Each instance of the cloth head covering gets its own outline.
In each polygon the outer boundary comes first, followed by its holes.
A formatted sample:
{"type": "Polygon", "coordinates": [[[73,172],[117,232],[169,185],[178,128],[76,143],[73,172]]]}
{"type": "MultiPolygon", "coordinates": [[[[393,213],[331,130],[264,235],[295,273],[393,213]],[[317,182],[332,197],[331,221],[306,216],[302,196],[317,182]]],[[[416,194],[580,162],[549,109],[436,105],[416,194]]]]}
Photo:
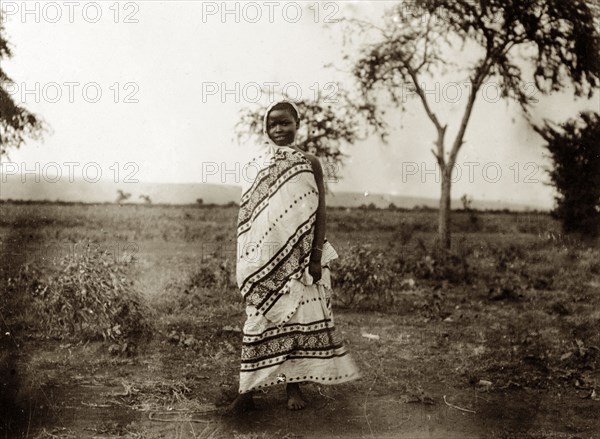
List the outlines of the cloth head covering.
{"type": "MultiPolygon", "coordinates": [[[[277,147],[275,143],[270,137],[268,133],[268,116],[272,110],[276,105],[283,104],[287,104],[291,106],[295,111],[299,120],[300,117],[300,112],[297,106],[291,101],[285,100],[281,100],[283,101],[279,101],[271,103],[265,111],[263,118],[263,134],[265,141],[277,147]]],[[[295,141],[291,144],[295,146],[296,145],[295,141]]]]}

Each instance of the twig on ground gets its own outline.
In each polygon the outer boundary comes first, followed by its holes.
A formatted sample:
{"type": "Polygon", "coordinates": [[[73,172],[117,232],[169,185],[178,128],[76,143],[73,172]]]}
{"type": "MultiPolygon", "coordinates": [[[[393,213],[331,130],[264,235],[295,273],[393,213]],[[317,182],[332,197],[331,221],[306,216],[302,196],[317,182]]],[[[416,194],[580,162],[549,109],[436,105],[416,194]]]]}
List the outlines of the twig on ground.
{"type": "Polygon", "coordinates": [[[317,387],[318,391],[318,393],[322,396],[331,400],[335,400],[336,399],[332,397],[324,394],[321,392],[321,388],[319,387],[317,387]]]}
{"type": "Polygon", "coordinates": [[[113,406],[113,404],[101,404],[95,403],[81,402],[81,404],[88,407],[97,408],[109,408],[113,406]]]}
{"type": "Polygon", "coordinates": [[[446,395],[444,395],[443,398],[445,404],[452,408],[462,411],[476,414],[476,411],[475,411],[457,406],[452,404],[448,403],[446,399],[446,395]]]}
{"type": "MultiPolygon", "coordinates": [[[[170,411],[150,411],[148,415],[148,419],[152,421],[165,422],[185,422],[206,423],[210,423],[210,420],[200,419],[196,419],[188,417],[176,417],[158,418],[154,415],[164,415],[175,414],[170,411]]],[[[191,415],[196,413],[203,414],[211,413],[216,410],[204,411],[191,411],[187,412],[191,415]]],[[[178,415],[182,414],[180,411],[178,415]]]]}
{"type": "Polygon", "coordinates": [[[475,394],[475,397],[483,400],[489,403],[490,401],[490,400],[481,396],[477,394],[475,394]]]}

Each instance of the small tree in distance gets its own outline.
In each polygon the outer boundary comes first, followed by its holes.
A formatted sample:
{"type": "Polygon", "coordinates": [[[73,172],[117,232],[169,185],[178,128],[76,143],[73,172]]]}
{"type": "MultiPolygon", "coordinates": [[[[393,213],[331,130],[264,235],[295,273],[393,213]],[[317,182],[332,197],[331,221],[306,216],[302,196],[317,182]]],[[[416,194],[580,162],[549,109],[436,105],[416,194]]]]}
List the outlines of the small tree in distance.
{"type": "Polygon", "coordinates": [[[119,189],[118,191],[117,189],[117,196],[116,203],[119,204],[130,199],[131,195],[131,193],[126,193],[119,189]]]}
{"type": "Polygon", "coordinates": [[[149,195],[140,194],[139,196],[140,200],[141,198],[145,204],[152,204],[152,203],[151,199],[149,195]]]}

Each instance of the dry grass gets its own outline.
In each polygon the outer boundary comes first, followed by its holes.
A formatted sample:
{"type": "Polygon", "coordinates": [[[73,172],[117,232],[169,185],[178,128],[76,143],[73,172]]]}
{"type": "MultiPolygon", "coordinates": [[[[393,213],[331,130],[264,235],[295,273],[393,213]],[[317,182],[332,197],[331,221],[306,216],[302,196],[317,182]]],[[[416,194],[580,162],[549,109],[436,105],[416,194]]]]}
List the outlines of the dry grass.
{"type": "MultiPolygon", "coordinates": [[[[395,399],[407,403],[443,405],[442,391],[471,392],[488,400],[505,392],[544,391],[588,396],[599,387],[600,259],[599,244],[581,242],[559,235],[559,225],[545,214],[480,213],[475,231],[466,212],[455,213],[453,249],[448,255],[435,252],[436,212],[376,211],[332,209],[329,213],[329,238],[342,257],[333,268],[337,304],[336,321],[364,375],[363,380],[331,389],[308,385],[307,393],[317,399],[341,400],[352,391],[375,399],[393,394],[395,399]],[[379,334],[379,340],[366,339],[362,333],[379,334]]],[[[199,411],[225,402],[235,394],[244,309],[233,279],[236,209],[150,206],[2,205],[1,231],[3,259],[0,269],[5,294],[7,278],[20,279],[0,309],[14,339],[25,346],[30,385],[98,382],[111,390],[95,396],[94,403],[117,401],[124,410],[199,411]],[[40,342],[30,338],[38,323],[70,327],[78,321],[39,319],[17,311],[24,297],[39,297],[39,289],[68,280],[59,262],[80,255],[73,253],[43,259],[42,249],[80,240],[97,244],[102,251],[122,244],[126,251],[113,253],[108,267],[119,271],[128,290],[139,292],[142,316],[150,322],[151,339],[141,342],[135,356],[117,359],[106,352],[109,342],[79,343],[77,339],[40,342]]],[[[126,423],[114,426],[122,437],[158,438],[146,425],[126,423]]],[[[281,428],[262,433],[234,432],[241,438],[282,437],[281,428]]],[[[196,437],[231,437],[232,432],[217,429],[195,431],[196,437]]],[[[71,437],[69,431],[47,430],[38,437],[71,437]]],[[[579,414],[584,429],[592,419],[579,414]]],[[[104,280],[101,272],[91,282],[104,280]]]]}

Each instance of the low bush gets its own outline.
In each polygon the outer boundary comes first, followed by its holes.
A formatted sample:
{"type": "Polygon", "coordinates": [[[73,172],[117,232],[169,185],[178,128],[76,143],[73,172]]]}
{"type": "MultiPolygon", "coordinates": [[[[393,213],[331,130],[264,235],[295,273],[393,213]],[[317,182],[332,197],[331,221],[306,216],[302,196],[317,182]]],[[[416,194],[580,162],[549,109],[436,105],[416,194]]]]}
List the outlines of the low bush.
{"type": "Polygon", "coordinates": [[[243,299],[236,284],[235,275],[235,267],[230,260],[204,255],[196,264],[181,269],[180,274],[165,286],[164,293],[151,299],[150,303],[152,307],[161,310],[160,322],[168,327],[168,331],[184,332],[195,336],[199,339],[207,337],[214,333],[225,324],[234,326],[239,324],[239,318],[244,312],[243,299]]]}
{"type": "Polygon", "coordinates": [[[131,353],[135,346],[135,340],[149,332],[149,310],[143,305],[139,295],[126,273],[127,262],[118,262],[105,251],[93,250],[81,254],[64,256],[58,263],[58,269],[44,273],[39,268],[29,265],[22,266],[16,276],[8,279],[7,285],[8,293],[23,298],[25,320],[28,326],[38,330],[42,334],[60,339],[79,341],[103,340],[111,343],[110,351],[131,353]]]}
{"type": "Polygon", "coordinates": [[[337,302],[345,307],[367,309],[381,309],[393,304],[393,291],[396,275],[384,252],[376,251],[365,245],[356,245],[336,264],[335,273],[335,289],[337,302]]]}
{"type": "Polygon", "coordinates": [[[339,305],[350,308],[368,310],[393,311],[401,301],[403,291],[414,288],[418,279],[423,285],[436,288],[448,284],[464,284],[470,281],[469,265],[467,261],[468,251],[461,245],[457,251],[430,251],[420,239],[415,246],[409,247],[403,244],[408,243],[410,235],[397,237],[402,249],[396,250],[391,242],[387,251],[380,249],[374,249],[368,245],[354,245],[340,257],[340,261],[334,266],[334,287],[339,305]]]}

